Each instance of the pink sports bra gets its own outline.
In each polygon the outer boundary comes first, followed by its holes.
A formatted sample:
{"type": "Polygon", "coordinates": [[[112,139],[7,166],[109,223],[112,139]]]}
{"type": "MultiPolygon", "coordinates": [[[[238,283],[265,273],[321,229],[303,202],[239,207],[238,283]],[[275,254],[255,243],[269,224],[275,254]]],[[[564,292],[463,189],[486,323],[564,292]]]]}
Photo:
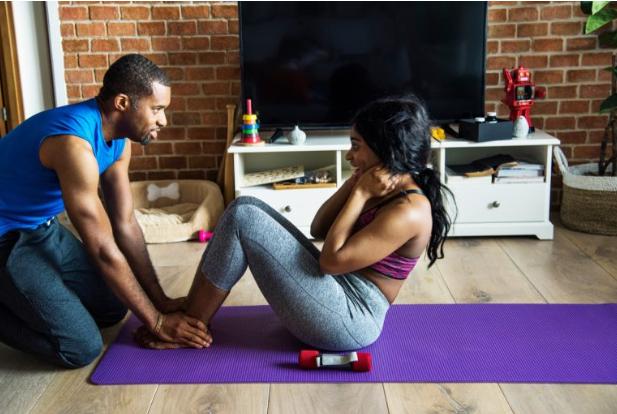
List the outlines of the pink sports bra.
{"type": "MultiPolygon", "coordinates": [[[[412,258],[404,257],[394,252],[379,261],[369,266],[369,268],[390,278],[401,280],[405,280],[418,262],[419,257],[412,258]]],[[[377,205],[362,213],[354,225],[353,230],[354,233],[365,227],[374,220],[377,210],[384,205],[396,198],[412,193],[423,194],[422,190],[413,189],[402,191],[396,196],[383,201],[377,205]]]]}

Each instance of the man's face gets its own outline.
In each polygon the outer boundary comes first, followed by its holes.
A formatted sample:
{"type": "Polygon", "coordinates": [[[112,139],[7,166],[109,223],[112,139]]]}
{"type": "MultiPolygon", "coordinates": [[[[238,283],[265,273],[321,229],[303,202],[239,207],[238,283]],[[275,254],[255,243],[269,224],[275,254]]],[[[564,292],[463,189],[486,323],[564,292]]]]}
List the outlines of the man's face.
{"type": "Polygon", "coordinates": [[[164,110],[170,105],[171,88],[154,81],[152,85],[153,92],[150,96],[142,97],[137,103],[137,107],[129,112],[129,129],[128,138],[133,141],[146,145],[153,139],[157,138],[158,132],[161,128],[167,125],[167,121],[164,110]]]}

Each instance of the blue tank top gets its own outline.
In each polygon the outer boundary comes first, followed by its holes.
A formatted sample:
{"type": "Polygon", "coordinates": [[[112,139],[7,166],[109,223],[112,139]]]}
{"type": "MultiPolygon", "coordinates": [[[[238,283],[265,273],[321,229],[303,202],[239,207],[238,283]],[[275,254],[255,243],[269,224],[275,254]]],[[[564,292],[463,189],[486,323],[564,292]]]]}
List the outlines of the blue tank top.
{"type": "Polygon", "coordinates": [[[96,100],[92,99],[83,102],[52,109],[36,114],[19,125],[0,140],[0,236],[11,230],[35,228],[63,211],[64,207],[59,180],[55,172],[42,165],[39,156],[39,147],[45,139],[59,135],[73,135],[86,140],[91,146],[101,174],[121,156],[125,145],[125,139],[115,139],[109,144],[104,140],[101,115],[96,100]]]}

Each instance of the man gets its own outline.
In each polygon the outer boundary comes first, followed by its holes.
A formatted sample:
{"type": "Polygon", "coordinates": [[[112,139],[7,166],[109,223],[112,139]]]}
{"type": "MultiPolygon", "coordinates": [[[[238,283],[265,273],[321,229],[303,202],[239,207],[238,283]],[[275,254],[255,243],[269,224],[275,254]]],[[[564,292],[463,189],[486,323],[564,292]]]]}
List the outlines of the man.
{"type": "Polygon", "coordinates": [[[163,71],[142,55],[132,54],[121,58],[111,65],[104,77],[102,89],[97,97],[83,102],[42,112],[28,119],[0,140],[0,340],[13,347],[36,354],[50,361],[68,367],[80,367],[88,364],[101,353],[102,341],[98,327],[110,326],[122,320],[128,307],[152,333],[161,339],[199,348],[209,345],[211,338],[203,323],[180,312],[184,300],[168,299],[159,284],[145,245],[142,233],[134,216],[128,173],[131,151],[130,141],[148,144],[166,124],[165,109],[170,103],[170,82],[163,71]],[[53,218],[65,209],[84,243],[79,241],[53,218]],[[98,196],[99,184],[106,204],[98,196]]]}

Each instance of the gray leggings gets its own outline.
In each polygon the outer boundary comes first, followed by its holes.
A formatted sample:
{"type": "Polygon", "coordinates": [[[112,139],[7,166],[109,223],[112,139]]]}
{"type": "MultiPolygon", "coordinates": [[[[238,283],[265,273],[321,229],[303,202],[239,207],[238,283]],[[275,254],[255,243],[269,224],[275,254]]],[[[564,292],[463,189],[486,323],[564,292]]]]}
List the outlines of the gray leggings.
{"type": "Polygon", "coordinates": [[[326,350],[342,351],[362,348],[374,342],[380,335],[389,303],[378,287],[361,275],[351,273],[335,276],[321,273],[319,266],[319,251],[297,228],[264,202],[252,197],[239,197],[230,204],[220,219],[202,260],[202,271],[211,283],[221,289],[228,291],[235,285],[249,267],[262,293],[284,325],[293,335],[310,346],[326,350]]]}

